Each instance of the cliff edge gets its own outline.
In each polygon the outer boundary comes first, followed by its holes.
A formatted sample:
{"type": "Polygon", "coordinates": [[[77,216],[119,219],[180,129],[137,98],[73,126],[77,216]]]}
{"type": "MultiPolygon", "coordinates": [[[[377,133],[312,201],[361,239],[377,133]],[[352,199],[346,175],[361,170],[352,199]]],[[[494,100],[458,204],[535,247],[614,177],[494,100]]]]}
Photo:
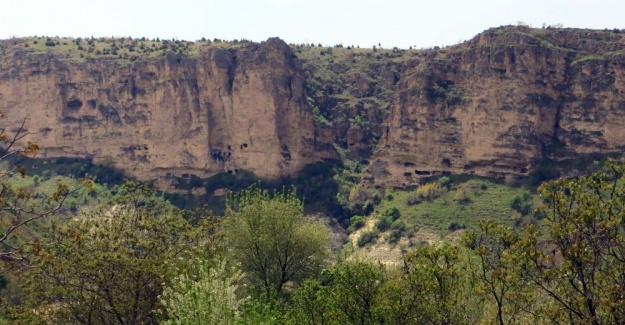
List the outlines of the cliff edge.
{"type": "Polygon", "coordinates": [[[58,53],[32,53],[17,39],[18,45],[3,49],[0,64],[0,110],[7,116],[0,121],[2,127],[13,129],[25,118],[29,139],[43,148],[39,157],[89,157],[96,163],[111,164],[140,179],[155,179],[173,176],[187,178],[191,175],[206,177],[220,172],[233,173],[246,169],[261,177],[271,179],[294,174],[306,165],[325,157],[330,153],[316,150],[312,116],[304,93],[304,77],[300,64],[288,45],[275,38],[259,44],[249,43],[234,47],[207,46],[194,57],[172,52],[152,58],[125,62],[111,58],[91,58],[75,60],[58,53]]]}

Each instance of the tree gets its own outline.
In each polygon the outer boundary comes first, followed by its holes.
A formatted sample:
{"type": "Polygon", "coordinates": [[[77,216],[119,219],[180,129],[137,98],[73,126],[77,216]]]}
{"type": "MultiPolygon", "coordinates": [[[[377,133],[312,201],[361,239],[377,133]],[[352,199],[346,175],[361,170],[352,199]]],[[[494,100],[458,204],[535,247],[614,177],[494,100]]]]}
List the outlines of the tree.
{"type": "Polygon", "coordinates": [[[523,275],[522,268],[523,263],[519,245],[520,237],[518,232],[509,227],[496,224],[492,221],[481,221],[477,230],[467,232],[462,239],[464,245],[472,251],[477,259],[477,264],[469,264],[472,276],[480,282],[487,297],[493,299],[496,312],[496,323],[501,325],[508,324],[530,322],[531,313],[527,313],[536,298],[534,294],[535,287],[528,282],[523,275]]]}
{"type": "Polygon", "coordinates": [[[168,204],[141,183],[127,182],[121,188],[111,204],[100,206],[55,228],[52,234],[53,244],[33,246],[29,268],[25,270],[21,280],[22,288],[28,296],[20,317],[34,317],[48,323],[65,324],[156,324],[156,312],[162,308],[159,299],[163,289],[179,271],[181,258],[202,254],[207,258],[210,253],[204,245],[207,229],[194,229],[168,204]]]}
{"type": "Polygon", "coordinates": [[[537,210],[537,216],[544,221],[546,235],[538,227],[531,226],[522,234],[520,243],[523,256],[527,260],[523,266],[526,278],[537,285],[539,289],[551,302],[543,313],[549,316],[554,323],[589,324],[619,324],[625,322],[625,227],[625,166],[624,162],[608,161],[602,170],[588,176],[569,179],[561,179],[543,184],[538,190],[545,204],[537,210]]]}
{"type": "Polygon", "coordinates": [[[403,293],[399,296],[406,311],[406,323],[433,324],[468,324],[475,323],[476,319],[473,308],[479,304],[473,300],[472,289],[465,270],[466,264],[462,257],[462,252],[459,247],[449,244],[444,244],[440,246],[428,246],[418,248],[404,257],[404,264],[402,270],[402,280],[398,283],[403,293]]]}
{"type": "Polygon", "coordinates": [[[375,324],[384,324],[383,303],[383,291],[388,279],[384,266],[361,262],[346,262],[338,265],[329,270],[323,272],[321,280],[313,279],[306,280],[293,296],[294,307],[291,314],[292,321],[297,324],[324,325],[352,324],[356,325],[375,324]]]}
{"type": "Polygon", "coordinates": [[[407,255],[401,268],[391,268],[364,262],[348,262],[337,265],[322,273],[321,279],[307,279],[293,295],[293,307],[291,313],[291,318],[295,324],[323,325],[328,324],[433,324],[475,324],[478,319],[480,303],[474,299],[466,273],[464,261],[460,257],[460,248],[448,244],[438,247],[431,246],[419,248],[407,255]]]}
{"type": "MultiPolygon", "coordinates": [[[[65,184],[58,184],[55,192],[42,204],[38,202],[33,202],[34,192],[23,188],[15,188],[12,184],[13,177],[24,177],[26,172],[25,167],[16,163],[12,167],[0,169],[0,214],[3,219],[0,225],[0,242],[2,249],[0,256],[3,260],[24,260],[23,247],[30,242],[26,238],[14,239],[14,235],[20,229],[35,221],[51,216],[61,209],[66,198],[71,192],[69,187],[65,184]]],[[[31,134],[25,129],[26,117],[12,134],[5,128],[0,128],[0,162],[8,164],[11,159],[20,156],[35,156],[39,149],[38,145],[29,141],[22,145],[24,138],[31,134]]],[[[89,186],[89,181],[81,181],[84,185],[89,186]]],[[[0,118],[5,116],[0,112],[0,118]]]]}
{"type": "Polygon", "coordinates": [[[303,203],[296,197],[294,189],[271,193],[265,190],[260,189],[258,185],[254,185],[229,199],[226,212],[226,241],[234,259],[240,263],[242,270],[246,273],[252,284],[261,288],[268,296],[273,291],[278,294],[282,292],[284,285],[290,282],[296,283],[320,271],[327,259],[328,231],[320,224],[303,221],[303,203]]]}
{"type": "Polygon", "coordinates": [[[240,319],[239,308],[245,300],[237,297],[238,282],[242,281],[242,272],[232,270],[222,260],[213,266],[205,259],[200,258],[192,261],[190,270],[173,279],[171,286],[164,289],[161,300],[166,309],[168,320],[160,323],[167,325],[190,325],[195,324],[199,325],[222,324],[226,325],[233,324],[240,319]]]}

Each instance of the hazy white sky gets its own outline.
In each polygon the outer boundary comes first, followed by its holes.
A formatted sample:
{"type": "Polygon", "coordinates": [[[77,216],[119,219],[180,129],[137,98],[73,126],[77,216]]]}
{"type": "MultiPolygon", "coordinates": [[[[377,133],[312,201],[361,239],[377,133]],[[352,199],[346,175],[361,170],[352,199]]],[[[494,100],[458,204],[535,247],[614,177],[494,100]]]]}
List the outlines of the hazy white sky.
{"type": "Polygon", "coordinates": [[[410,46],[427,47],[453,44],[465,40],[490,27],[512,24],[522,21],[537,27],[547,24],[562,24],[566,27],[595,28],[625,28],[625,1],[621,0],[218,0],[0,0],[0,38],[37,35],[85,37],[92,36],[120,36],[173,38],[195,40],[202,38],[245,39],[260,41],[276,35],[290,43],[313,43],[371,46],[378,43],[387,48],[395,46],[406,48],[410,46]]]}

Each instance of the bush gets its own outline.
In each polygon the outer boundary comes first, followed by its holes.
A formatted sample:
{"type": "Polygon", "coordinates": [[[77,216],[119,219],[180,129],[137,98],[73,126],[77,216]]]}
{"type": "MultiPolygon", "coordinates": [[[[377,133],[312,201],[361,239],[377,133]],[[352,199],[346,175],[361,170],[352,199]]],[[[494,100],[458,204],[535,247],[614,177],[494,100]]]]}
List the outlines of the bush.
{"type": "Polygon", "coordinates": [[[418,195],[414,194],[413,194],[407,197],[406,204],[410,206],[419,204],[423,201],[418,195]]]}
{"type": "Polygon", "coordinates": [[[432,200],[438,197],[443,194],[447,190],[437,182],[430,182],[432,183],[427,183],[420,186],[416,189],[416,194],[420,199],[425,200],[432,200]]]}
{"type": "Polygon", "coordinates": [[[379,205],[381,203],[382,199],[382,197],[379,192],[376,192],[373,194],[372,201],[375,205],[379,205]]]}
{"type": "Polygon", "coordinates": [[[382,217],[387,217],[393,220],[391,220],[391,222],[397,220],[401,215],[401,214],[398,208],[394,207],[390,208],[388,208],[382,213],[382,217]]]}
{"type": "Polygon", "coordinates": [[[358,229],[363,227],[365,223],[365,218],[362,216],[353,216],[350,220],[350,226],[354,227],[354,229],[358,229]]]}
{"type": "Polygon", "coordinates": [[[458,203],[463,204],[467,204],[471,202],[471,200],[469,196],[468,191],[466,188],[467,187],[459,187],[456,192],[455,197],[455,199],[458,203]]]}
{"type": "Polygon", "coordinates": [[[510,203],[510,207],[523,215],[527,214],[531,211],[532,205],[531,199],[531,195],[528,191],[524,191],[521,195],[516,195],[511,199],[510,203]]]}
{"type": "Polygon", "coordinates": [[[386,196],[386,200],[388,201],[392,201],[394,198],[393,194],[392,193],[388,193],[386,196]]]}
{"type": "Polygon", "coordinates": [[[517,210],[522,205],[523,201],[519,195],[515,195],[511,200],[510,203],[510,207],[513,209],[517,210]]]}
{"type": "Polygon", "coordinates": [[[391,224],[390,229],[398,231],[403,232],[406,230],[406,225],[404,221],[402,220],[396,220],[391,224]]]}
{"type": "Polygon", "coordinates": [[[359,247],[363,247],[368,244],[373,242],[378,236],[378,231],[374,230],[370,231],[363,232],[356,242],[359,247]]]}
{"type": "Polygon", "coordinates": [[[350,225],[347,229],[347,233],[349,234],[361,228],[365,225],[365,217],[361,216],[353,216],[350,220],[350,225]]]}
{"type": "Polygon", "coordinates": [[[374,202],[367,200],[363,206],[362,209],[363,214],[366,215],[370,214],[374,210],[375,206],[374,202]]]}
{"type": "Polygon", "coordinates": [[[403,233],[397,230],[393,230],[388,234],[387,238],[387,242],[393,244],[397,243],[400,239],[403,233]]]}
{"type": "Polygon", "coordinates": [[[448,230],[453,232],[454,231],[462,229],[466,229],[466,225],[457,223],[458,222],[453,222],[449,225],[448,230]]]}
{"type": "Polygon", "coordinates": [[[441,187],[443,187],[448,188],[451,183],[451,179],[449,177],[445,176],[439,178],[437,182],[441,187]]]}
{"type": "Polygon", "coordinates": [[[188,271],[180,275],[172,281],[171,285],[165,288],[161,297],[161,302],[165,307],[168,320],[160,323],[165,325],[184,324],[236,324],[240,317],[239,310],[248,298],[238,298],[236,294],[239,282],[244,278],[241,271],[230,271],[225,262],[219,262],[212,268],[208,261],[198,259],[192,262],[188,271]]]}
{"type": "Polygon", "coordinates": [[[383,232],[389,229],[392,223],[390,217],[382,217],[376,222],[375,226],[379,231],[383,232]]]}

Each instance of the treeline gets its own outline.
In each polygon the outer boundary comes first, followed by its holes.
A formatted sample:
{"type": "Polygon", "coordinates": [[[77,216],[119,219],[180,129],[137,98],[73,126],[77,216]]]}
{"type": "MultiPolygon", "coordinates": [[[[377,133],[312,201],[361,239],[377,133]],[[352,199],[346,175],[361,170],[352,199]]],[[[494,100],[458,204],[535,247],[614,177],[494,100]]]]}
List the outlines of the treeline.
{"type": "MultiPolygon", "coordinates": [[[[534,212],[539,222],[518,230],[484,220],[477,229],[467,230],[459,242],[419,247],[408,253],[395,265],[385,265],[343,256],[338,262],[328,248],[328,230],[319,223],[305,219],[303,205],[293,190],[267,191],[256,185],[229,197],[224,217],[216,217],[208,212],[188,212],[174,207],[142,183],[126,182],[108,203],[79,210],[78,215],[67,219],[59,218],[49,224],[46,233],[36,240],[23,240],[19,246],[6,246],[3,255],[3,274],[8,281],[3,292],[4,321],[13,324],[439,324],[495,323],[500,324],[620,324],[625,318],[625,164],[610,161],[598,173],[575,179],[561,179],[544,184],[538,189],[544,204],[534,212]]],[[[2,193],[3,211],[20,218],[12,203],[27,195],[17,190],[2,193]]],[[[61,187],[51,202],[62,202],[68,190],[61,187]]]]}

